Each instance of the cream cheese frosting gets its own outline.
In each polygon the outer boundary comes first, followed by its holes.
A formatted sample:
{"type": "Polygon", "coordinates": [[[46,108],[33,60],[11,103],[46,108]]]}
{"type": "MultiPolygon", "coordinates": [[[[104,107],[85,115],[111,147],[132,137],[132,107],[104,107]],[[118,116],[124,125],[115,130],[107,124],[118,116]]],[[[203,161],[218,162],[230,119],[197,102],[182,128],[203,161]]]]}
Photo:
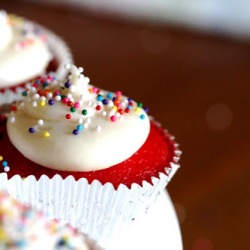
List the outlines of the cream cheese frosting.
{"type": "Polygon", "coordinates": [[[0,9],[0,88],[9,87],[33,78],[43,73],[52,57],[48,47],[45,42],[46,37],[37,30],[32,23],[25,20],[19,17],[9,15],[4,11],[0,9]]]}
{"type": "Polygon", "coordinates": [[[41,212],[38,212],[30,207],[24,205],[12,198],[4,192],[0,190],[0,250],[16,250],[20,249],[31,250],[73,250],[97,250],[97,246],[84,235],[79,233],[72,227],[59,224],[59,222],[55,220],[50,220],[44,216],[41,212]]]}
{"type": "Polygon", "coordinates": [[[12,111],[9,116],[7,127],[9,137],[13,145],[27,158],[43,166],[57,170],[68,171],[90,171],[102,169],[115,165],[127,159],[135,153],[144,143],[148,136],[150,128],[150,121],[142,104],[122,95],[121,91],[113,92],[102,90],[90,84],[89,79],[82,74],[83,69],[72,65],[66,65],[66,69],[70,72],[68,78],[63,80],[57,80],[54,76],[50,75],[44,76],[34,82],[23,94],[25,96],[24,100],[12,107],[12,111]]]}

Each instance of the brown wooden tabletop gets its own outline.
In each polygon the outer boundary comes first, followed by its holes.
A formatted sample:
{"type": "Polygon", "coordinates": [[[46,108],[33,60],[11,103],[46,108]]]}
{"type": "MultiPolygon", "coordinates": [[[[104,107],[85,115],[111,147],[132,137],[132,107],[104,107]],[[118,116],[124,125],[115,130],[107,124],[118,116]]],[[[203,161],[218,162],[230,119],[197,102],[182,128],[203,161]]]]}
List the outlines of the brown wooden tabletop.
{"type": "Polygon", "coordinates": [[[115,90],[121,89],[128,96],[143,103],[150,108],[150,113],[175,135],[184,153],[181,160],[182,167],[168,186],[168,190],[172,198],[179,216],[183,239],[184,249],[191,250],[244,250],[250,249],[249,233],[250,215],[249,185],[250,179],[250,118],[249,114],[250,100],[250,47],[248,42],[236,41],[227,38],[197,33],[167,26],[131,21],[127,21],[98,14],[93,15],[85,11],[63,8],[2,0],[0,4],[0,9],[5,9],[9,12],[24,16],[45,26],[64,38],[72,50],[76,64],[84,67],[86,75],[90,77],[92,83],[104,89],[115,90]]]}

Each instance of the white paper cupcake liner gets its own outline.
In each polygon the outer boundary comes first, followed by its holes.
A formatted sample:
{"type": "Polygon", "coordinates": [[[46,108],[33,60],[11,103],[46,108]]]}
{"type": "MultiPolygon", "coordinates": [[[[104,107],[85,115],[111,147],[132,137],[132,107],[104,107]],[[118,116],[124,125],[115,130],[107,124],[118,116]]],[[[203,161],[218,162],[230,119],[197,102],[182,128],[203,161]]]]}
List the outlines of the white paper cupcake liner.
{"type": "Polygon", "coordinates": [[[51,179],[44,175],[37,181],[34,176],[30,176],[24,179],[17,175],[8,180],[6,173],[0,173],[0,189],[4,189],[14,197],[24,203],[27,203],[42,211],[50,217],[59,219],[63,222],[69,223],[81,231],[86,233],[107,250],[115,237],[115,233],[128,225],[135,219],[138,213],[146,213],[149,208],[171,179],[179,167],[178,161],[181,152],[175,143],[175,154],[174,161],[169,164],[163,173],[159,173],[159,177],[152,177],[152,184],[145,181],[141,185],[133,184],[130,189],[121,183],[116,191],[111,183],[107,183],[103,185],[96,179],[90,184],[84,177],[76,181],[72,176],[62,179],[60,175],[56,175],[51,179]]]}
{"type": "MultiPolygon", "coordinates": [[[[55,75],[59,78],[65,78],[67,73],[68,72],[64,69],[64,65],[68,63],[73,64],[73,59],[71,51],[68,46],[61,37],[60,37],[51,31],[44,27],[32,21],[26,20],[24,21],[32,25],[36,29],[37,29],[47,36],[47,40],[46,42],[48,46],[51,51],[53,56],[56,60],[57,64],[57,70],[55,71],[55,75]]],[[[26,89],[20,85],[21,86],[14,86],[15,90],[6,88],[3,92],[0,92],[0,111],[1,113],[1,106],[12,103],[14,101],[20,100],[22,97],[21,93],[26,89]]],[[[3,110],[5,108],[3,107],[2,107],[3,110]]]]}

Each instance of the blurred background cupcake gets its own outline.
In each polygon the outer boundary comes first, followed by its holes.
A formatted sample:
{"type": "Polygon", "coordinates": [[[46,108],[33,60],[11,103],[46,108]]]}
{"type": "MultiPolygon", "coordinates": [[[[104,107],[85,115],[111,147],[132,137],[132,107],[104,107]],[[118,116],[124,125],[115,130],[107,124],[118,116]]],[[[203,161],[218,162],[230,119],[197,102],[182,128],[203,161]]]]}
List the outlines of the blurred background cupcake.
{"type": "Polygon", "coordinates": [[[33,22],[18,16],[7,14],[4,10],[0,10],[0,35],[1,39],[0,44],[0,106],[4,104],[10,103],[20,97],[20,93],[23,91],[24,83],[50,71],[55,71],[56,75],[63,76],[62,68],[65,63],[72,62],[72,58],[71,53],[64,41],[52,32],[41,26],[33,22]]]}
{"type": "Polygon", "coordinates": [[[21,249],[27,249],[68,250],[76,249],[83,250],[100,250],[100,249],[93,240],[89,239],[87,235],[77,232],[77,230],[69,225],[64,225],[59,222],[61,221],[50,220],[42,213],[17,201],[2,190],[0,190],[0,218],[1,216],[0,225],[0,250],[21,249]]]}

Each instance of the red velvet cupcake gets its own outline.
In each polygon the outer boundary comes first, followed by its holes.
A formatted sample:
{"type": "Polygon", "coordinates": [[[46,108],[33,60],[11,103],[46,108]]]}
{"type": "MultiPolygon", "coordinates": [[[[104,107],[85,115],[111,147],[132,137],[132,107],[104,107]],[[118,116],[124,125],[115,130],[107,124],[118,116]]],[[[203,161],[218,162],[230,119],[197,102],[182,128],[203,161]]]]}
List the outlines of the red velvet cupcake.
{"type": "Polygon", "coordinates": [[[49,75],[36,80],[30,88],[23,92],[24,100],[13,105],[6,124],[4,116],[1,121],[0,158],[3,169],[0,178],[0,187],[7,189],[12,195],[23,202],[30,203],[50,216],[67,221],[99,241],[101,245],[107,248],[112,241],[109,235],[114,235],[119,227],[133,220],[138,212],[146,211],[165,187],[179,167],[178,160],[181,153],[173,138],[156,122],[147,116],[147,111],[142,104],[124,96],[120,91],[114,92],[105,91],[89,84],[89,79],[81,74],[82,69],[68,64],[67,68],[70,72],[68,79],[60,81],[49,75]]]}
{"type": "Polygon", "coordinates": [[[20,94],[24,89],[24,83],[33,79],[47,72],[54,71],[59,77],[65,77],[63,67],[66,62],[72,62],[71,54],[67,46],[63,40],[47,29],[35,23],[23,18],[13,15],[9,15],[4,11],[0,9],[0,92],[0,106],[7,103],[10,103],[19,98],[20,99],[20,94]]]}

